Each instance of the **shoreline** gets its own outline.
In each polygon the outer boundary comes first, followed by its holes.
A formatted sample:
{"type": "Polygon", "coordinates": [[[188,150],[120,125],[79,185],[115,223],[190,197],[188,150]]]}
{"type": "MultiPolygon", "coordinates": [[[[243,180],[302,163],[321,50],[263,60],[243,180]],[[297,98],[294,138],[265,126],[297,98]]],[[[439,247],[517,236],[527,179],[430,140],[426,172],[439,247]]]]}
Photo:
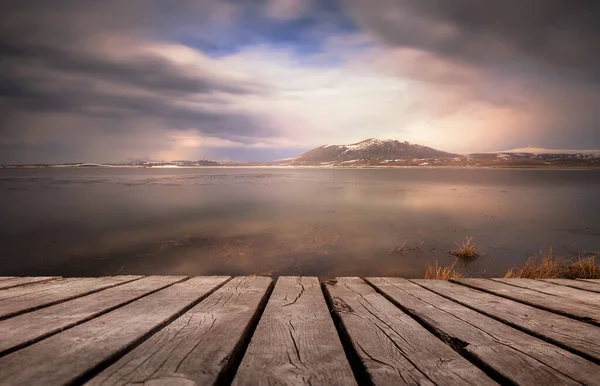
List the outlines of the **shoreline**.
{"type": "Polygon", "coordinates": [[[600,163],[599,165],[579,166],[535,166],[531,165],[515,166],[505,166],[499,165],[495,166],[483,165],[450,165],[446,166],[442,165],[356,165],[352,166],[338,165],[233,165],[211,166],[171,166],[167,167],[161,166],[116,165],[81,166],[75,165],[58,165],[39,166],[17,165],[0,165],[0,169],[106,169],[153,169],[157,170],[174,169],[346,169],[451,169],[475,169],[498,170],[600,170],[600,163]]]}

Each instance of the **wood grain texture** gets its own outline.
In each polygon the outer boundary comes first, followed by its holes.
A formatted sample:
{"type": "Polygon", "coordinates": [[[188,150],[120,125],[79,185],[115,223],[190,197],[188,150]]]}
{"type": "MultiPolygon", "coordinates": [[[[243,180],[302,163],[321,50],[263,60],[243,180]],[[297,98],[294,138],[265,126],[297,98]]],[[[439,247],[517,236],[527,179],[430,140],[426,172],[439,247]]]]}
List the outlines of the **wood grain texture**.
{"type": "Polygon", "coordinates": [[[233,384],[237,386],[250,385],[356,385],[355,379],[327,307],[319,281],[316,277],[280,277],[270,298],[235,377],[233,384]]]}
{"type": "Polygon", "coordinates": [[[529,289],[540,292],[540,293],[562,297],[571,301],[575,301],[587,304],[591,307],[600,307],[600,294],[557,284],[541,280],[527,279],[517,279],[495,278],[490,280],[492,280],[519,287],[529,289]]]}
{"type": "Polygon", "coordinates": [[[138,343],[159,328],[190,307],[228,279],[227,277],[197,277],[168,287],[85,323],[79,325],[10,354],[0,358],[0,384],[36,384],[42,380],[44,385],[62,385],[75,382],[113,358],[120,355],[133,345],[138,343]]]}
{"type": "Polygon", "coordinates": [[[600,326],[600,309],[592,307],[588,304],[576,300],[548,294],[518,286],[513,286],[497,281],[486,279],[451,279],[451,281],[501,296],[539,308],[554,312],[600,326]]]}
{"type": "Polygon", "coordinates": [[[137,299],[149,293],[160,289],[185,279],[185,276],[152,276],[147,277],[65,302],[0,321],[0,355],[17,347],[34,342],[59,331],[63,330],[137,299]]]}
{"type": "Polygon", "coordinates": [[[56,279],[60,279],[60,277],[6,277],[4,280],[0,281],[0,290],[36,283],[47,282],[56,279]]]}
{"type": "Polygon", "coordinates": [[[600,285],[600,279],[584,279],[580,278],[582,279],[575,279],[578,280],[584,281],[600,285]]]}
{"type": "Polygon", "coordinates": [[[16,315],[72,299],[121,284],[126,283],[140,278],[143,276],[114,276],[112,277],[90,278],[73,278],[59,279],[26,286],[15,287],[0,291],[0,319],[4,319],[16,315]]]}
{"type": "Polygon", "coordinates": [[[462,357],[390,302],[374,291],[372,287],[359,278],[338,278],[325,284],[326,291],[332,302],[334,311],[339,318],[353,347],[373,384],[378,385],[431,385],[442,384],[465,385],[489,385],[495,383],[479,369],[462,357]]]}
{"type": "Polygon", "coordinates": [[[162,385],[163,384],[209,385],[215,383],[228,375],[232,378],[235,368],[231,368],[244,347],[252,323],[256,321],[260,309],[266,302],[272,280],[266,277],[249,276],[251,277],[236,277],[210,296],[158,332],[149,339],[91,380],[88,385],[121,385],[133,383],[162,385]]]}
{"type": "Polygon", "coordinates": [[[443,339],[458,350],[473,359],[484,363],[505,379],[521,385],[559,384],[564,385],[576,385],[581,384],[600,385],[600,366],[561,348],[534,337],[443,297],[405,279],[395,278],[367,278],[370,283],[412,315],[427,325],[443,339]]]}
{"type": "Polygon", "coordinates": [[[600,327],[595,326],[508,299],[443,280],[409,280],[436,293],[489,316],[538,336],[567,348],[600,364],[600,327]]]}
{"type": "Polygon", "coordinates": [[[578,280],[564,279],[540,279],[544,281],[555,284],[562,285],[575,288],[589,291],[593,292],[600,293],[600,285],[590,282],[578,280]]]}

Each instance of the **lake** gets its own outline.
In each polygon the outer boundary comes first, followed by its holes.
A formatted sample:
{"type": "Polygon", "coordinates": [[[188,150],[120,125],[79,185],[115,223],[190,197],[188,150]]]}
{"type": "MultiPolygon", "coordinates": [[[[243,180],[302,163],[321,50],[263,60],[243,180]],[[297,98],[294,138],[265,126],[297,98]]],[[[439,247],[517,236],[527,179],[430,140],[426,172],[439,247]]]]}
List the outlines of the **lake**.
{"type": "Polygon", "coordinates": [[[536,170],[417,168],[349,169],[317,168],[189,168],[169,169],[119,168],[0,169],[0,276],[43,275],[86,276],[132,274],[214,275],[314,275],[324,278],[339,276],[398,276],[420,279],[430,263],[451,264],[456,260],[448,252],[469,235],[484,255],[475,261],[458,261],[456,267],[470,276],[502,276],[509,268],[542,249],[552,247],[556,254],[570,257],[578,253],[600,251],[600,170],[536,170]]]}

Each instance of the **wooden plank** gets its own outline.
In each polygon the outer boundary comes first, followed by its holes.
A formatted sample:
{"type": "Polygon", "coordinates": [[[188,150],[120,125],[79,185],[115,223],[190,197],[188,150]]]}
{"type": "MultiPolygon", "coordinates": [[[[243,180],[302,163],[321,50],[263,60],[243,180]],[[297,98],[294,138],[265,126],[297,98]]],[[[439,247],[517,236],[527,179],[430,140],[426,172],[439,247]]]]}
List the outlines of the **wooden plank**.
{"type": "Polygon", "coordinates": [[[236,375],[233,384],[237,386],[246,385],[356,385],[355,379],[327,307],[319,281],[316,277],[280,277],[271,296],[236,375]]]}
{"type": "Polygon", "coordinates": [[[0,281],[11,279],[17,278],[13,276],[2,276],[4,277],[0,277],[0,281]]]}
{"type": "Polygon", "coordinates": [[[434,331],[443,339],[458,350],[474,360],[483,363],[506,381],[524,385],[557,384],[577,384],[600,385],[600,366],[570,352],[520,331],[512,328],[500,322],[438,295],[405,279],[395,278],[368,278],[370,283],[404,309],[434,331]]]}
{"type": "Polygon", "coordinates": [[[338,278],[325,284],[326,292],[332,302],[334,311],[361,363],[372,383],[378,385],[431,385],[442,384],[473,385],[496,384],[475,366],[462,357],[390,302],[359,278],[338,278]]]}
{"type": "Polygon", "coordinates": [[[45,337],[78,324],[130,302],[157,290],[185,279],[185,276],[153,276],[147,277],[72,300],[0,321],[0,355],[19,347],[33,343],[45,337]]]}
{"type": "Polygon", "coordinates": [[[228,277],[197,277],[168,287],[108,313],[0,358],[0,384],[35,384],[42,380],[44,385],[62,385],[80,381],[88,373],[94,371],[137,344],[178,315],[206,296],[218,286],[226,281],[228,277]]]}
{"type": "Polygon", "coordinates": [[[501,296],[539,308],[554,312],[600,326],[600,310],[591,306],[586,303],[580,302],[574,299],[570,299],[559,296],[545,294],[537,291],[516,286],[512,286],[504,283],[487,279],[452,279],[451,281],[501,296]]]}
{"type": "Polygon", "coordinates": [[[524,330],[532,334],[543,338],[588,358],[600,364],[600,327],[595,326],[560,315],[511,300],[457,284],[442,280],[411,280],[411,281],[447,298],[513,326],[524,330]]]}
{"type": "Polygon", "coordinates": [[[8,278],[5,280],[0,281],[0,290],[15,287],[36,283],[47,282],[56,279],[60,279],[60,277],[14,277],[12,278],[8,278]]]}
{"type": "Polygon", "coordinates": [[[243,349],[249,339],[250,327],[257,321],[260,310],[266,302],[272,282],[271,278],[251,276],[249,277],[236,277],[209,297],[157,333],[90,381],[89,385],[157,384],[183,384],[206,385],[230,381],[243,349]]]}
{"type": "Polygon", "coordinates": [[[592,307],[600,307],[600,294],[573,288],[540,280],[528,279],[517,279],[495,278],[490,280],[492,280],[519,287],[533,290],[545,294],[562,297],[571,301],[576,300],[576,301],[588,304],[592,307]]]}
{"type": "Polygon", "coordinates": [[[60,279],[42,283],[27,286],[16,287],[0,291],[0,319],[3,319],[40,308],[79,297],[98,291],[141,278],[143,276],[114,276],[112,277],[90,278],[74,278],[60,279]]]}
{"type": "Polygon", "coordinates": [[[584,290],[594,292],[600,293],[600,285],[593,283],[585,281],[565,279],[541,279],[547,282],[566,286],[584,290]]]}
{"type": "Polygon", "coordinates": [[[579,278],[581,279],[575,279],[578,280],[583,281],[591,283],[600,285],[600,279],[585,279],[579,278]]]}

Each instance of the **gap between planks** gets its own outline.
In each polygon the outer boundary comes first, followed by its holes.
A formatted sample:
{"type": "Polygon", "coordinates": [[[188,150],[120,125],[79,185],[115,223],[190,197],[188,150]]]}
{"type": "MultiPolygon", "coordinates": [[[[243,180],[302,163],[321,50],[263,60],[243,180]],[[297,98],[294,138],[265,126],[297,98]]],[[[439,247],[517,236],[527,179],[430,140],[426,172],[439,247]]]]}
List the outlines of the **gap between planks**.
{"type": "Polygon", "coordinates": [[[253,335],[233,382],[234,386],[265,384],[321,385],[355,385],[356,381],[328,310],[320,283],[316,277],[280,277],[269,299],[264,312],[253,335]]]}
{"type": "Polygon", "coordinates": [[[0,355],[11,352],[102,315],[183,280],[188,278],[185,276],[149,276],[141,279],[128,282],[94,293],[51,306],[43,308],[0,321],[0,355]]]}
{"type": "Polygon", "coordinates": [[[600,365],[600,328],[568,317],[512,300],[447,281],[441,280],[409,280],[437,294],[504,323],[510,326],[567,349],[600,365]]]}
{"type": "Polygon", "coordinates": [[[471,360],[494,373],[500,381],[521,384],[600,384],[600,367],[594,363],[561,348],[516,329],[437,294],[405,279],[395,278],[367,278],[366,280],[388,299],[405,311],[436,335],[471,360]]]}
{"type": "Polygon", "coordinates": [[[0,280],[0,290],[5,289],[16,287],[23,286],[30,284],[46,282],[63,278],[56,276],[50,276],[48,277],[5,277],[0,280]]]}
{"type": "MultiPolygon", "coordinates": [[[[63,370],[60,369],[61,365],[57,362],[54,366],[59,374],[58,376],[51,374],[55,378],[50,378],[48,384],[52,384],[52,380],[58,380],[54,383],[59,384],[66,380],[79,382],[88,381],[92,384],[124,384],[124,383],[137,380],[148,381],[182,381],[187,378],[182,378],[178,371],[184,369],[183,373],[187,374],[190,380],[194,379],[204,383],[219,383],[223,382],[227,383],[233,380],[237,384],[254,384],[247,379],[256,379],[261,373],[253,370],[251,365],[245,367],[247,363],[256,363],[260,362],[261,349],[260,346],[265,344],[265,342],[277,343],[278,342],[283,343],[282,347],[286,347],[285,351],[281,351],[279,355],[273,355],[272,359],[276,362],[282,358],[290,367],[288,369],[284,369],[281,373],[276,370],[281,367],[280,364],[272,366],[270,370],[267,366],[261,374],[270,375],[274,381],[281,380],[300,380],[294,384],[324,384],[324,382],[318,382],[327,379],[332,379],[327,377],[331,375],[326,373],[326,369],[334,369],[338,368],[342,377],[348,381],[344,384],[351,384],[354,380],[355,375],[360,382],[360,371],[353,367],[354,375],[350,369],[349,371],[348,358],[353,362],[351,357],[354,356],[360,360],[365,372],[368,376],[367,382],[362,382],[359,384],[368,383],[372,383],[383,384],[387,383],[396,384],[403,383],[398,381],[393,377],[394,371],[391,372],[392,376],[386,374],[382,377],[377,372],[377,365],[373,366],[377,361],[373,360],[372,348],[365,350],[366,346],[364,342],[357,343],[356,337],[362,333],[365,334],[369,330],[365,328],[364,331],[359,328],[354,327],[354,332],[349,334],[350,328],[346,331],[336,331],[328,314],[325,320],[321,319],[320,314],[316,313],[307,320],[297,320],[294,315],[286,315],[285,310],[297,307],[304,307],[303,302],[311,299],[310,293],[306,293],[308,287],[312,286],[310,278],[299,277],[293,278],[280,277],[277,283],[276,290],[280,282],[282,283],[282,288],[284,288],[285,282],[291,280],[288,284],[292,284],[292,289],[288,290],[289,296],[284,292],[279,297],[279,293],[275,291],[271,294],[269,288],[272,288],[272,282],[267,289],[263,292],[262,297],[251,294],[242,296],[239,291],[240,287],[240,283],[233,281],[229,281],[226,285],[225,282],[220,284],[220,289],[213,288],[211,293],[207,294],[200,300],[196,302],[196,306],[192,305],[188,307],[183,311],[174,316],[172,316],[165,322],[154,327],[151,331],[146,333],[140,337],[134,339],[133,343],[126,344],[126,347],[112,352],[108,358],[105,357],[98,362],[98,358],[94,359],[87,358],[93,362],[87,369],[82,372],[79,369],[79,375],[75,378],[70,378],[72,375],[65,375],[63,370]],[[210,308],[208,300],[214,297],[211,301],[215,304],[220,305],[224,302],[230,309],[235,310],[237,318],[233,321],[225,316],[211,324],[208,330],[211,331],[230,331],[223,326],[237,326],[233,330],[238,332],[231,334],[223,333],[217,334],[226,340],[218,340],[218,344],[212,344],[213,341],[208,334],[200,338],[200,341],[192,339],[195,345],[194,347],[189,346],[192,342],[186,340],[191,335],[187,334],[181,335],[180,329],[176,327],[185,321],[188,328],[190,323],[196,323],[195,331],[201,330],[206,327],[206,323],[203,322],[204,318],[206,319],[208,315],[214,314],[214,310],[210,311],[206,311],[210,308]],[[311,361],[311,355],[305,356],[302,354],[310,347],[316,347],[316,343],[311,343],[310,337],[303,340],[301,335],[296,335],[293,333],[300,334],[297,330],[303,330],[310,331],[309,328],[299,327],[304,323],[308,325],[312,323],[321,323],[324,331],[329,333],[322,336],[334,336],[338,343],[330,346],[330,343],[325,344],[326,347],[334,347],[334,358],[343,358],[340,360],[331,361],[331,358],[321,359],[317,361],[311,361]],[[165,359],[164,353],[157,352],[153,353],[153,350],[161,350],[162,344],[169,341],[170,338],[180,342],[187,342],[187,348],[178,346],[175,352],[179,352],[180,357],[183,356],[183,360],[188,362],[180,368],[181,363],[177,365],[173,373],[173,366],[166,364],[169,360],[167,356],[167,362],[159,362],[163,364],[151,366],[154,361],[165,359]],[[123,373],[123,362],[125,367],[131,370],[131,357],[138,357],[140,352],[145,353],[145,357],[150,363],[143,365],[147,374],[151,368],[153,374],[148,378],[139,378],[139,374],[133,377],[125,371],[123,373]],[[277,323],[280,323],[279,317],[288,317],[288,323],[290,327],[284,326],[283,332],[279,339],[269,340],[269,331],[274,328],[278,331],[277,323]],[[237,303],[228,303],[232,297],[241,296],[243,300],[239,303],[248,303],[248,299],[253,299],[249,304],[257,304],[253,312],[250,305],[250,311],[239,310],[237,303]],[[199,363],[213,363],[208,371],[202,374],[198,374],[196,365],[199,363]],[[214,295],[229,284],[229,290],[235,290],[230,297],[226,290],[220,292],[218,297],[214,295]],[[298,368],[304,366],[307,373],[306,377],[302,376],[298,368]],[[342,349],[339,344],[340,338],[338,332],[344,345],[342,349]],[[117,377],[114,369],[120,372],[117,377]],[[376,378],[380,382],[371,382],[376,378]],[[164,332],[162,331],[171,329],[171,332],[164,332]],[[372,361],[368,366],[364,363],[372,361]],[[328,322],[331,327],[326,327],[328,322]],[[212,358],[210,361],[205,358],[212,358]],[[206,302],[202,307],[199,306],[206,302]],[[273,320],[269,321],[270,316],[273,320]],[[393,379],[394,383],[389,381],[393,379]],[[130,359],[125,359],[129,356],[130,359]],[[319,362],[324,362],[323,365],[319,362]],[[345,353],[342,351],[346,349],[345,353]],[[265,341],[265,335],[267,338],[265,341]],[[284,353],[286,357],[283,357],[284,353]]],[[[451,340],[457,336],[452,331],[448,334],[448,325],[445,330],[438,325],[423,317],[423,315],[416,313],[411,309],[409,313],[410,317],[405,314],[405,319],[402,319],[402,310],[407,309],[400,301],[384,291],[371,281],[375,279],[368,279],[370,286],[362,280],[358,278],[353,278],[350,287],[354,288],[351,295],[347,294],[343,296],[355,296],[354,300],[345,301],[347,305],[354,301],[357,309],[362,309],[364,314],[371,319],[371,323],[378,326],[376,331],[386,331],[388,341],[380,347],[375,346],[375,350],[387,347],[390,343],[396,349],[400,349],[399,342],[403,345],[402,339],[406,337],[404,334],[398,334],[396,329],[399,327],[393,323],[399,323],[395,318],[389,319],[385,319],[390,315],[394,315],[399,312],[398,319],[412,328],[418,328],[414,331],[419,331],[419,327],[426,335],[430,337],[426,339],[433,339],[447,349],[449,346],[456,349],[462,354],[468,357],[474,355],[473,353],[468,353],[469,348],[469,344],[475,345],[471,342],[466,346],[457,348],[455,345],[458,341],[460,346],[460,338],[456,340],[451,340]],[[449,337],[445,344],[437,339],[440,338],[445,339],[449,337]],[[365,300],[365,295],[369,299],[370,303],[365,300]],[[360,297],[356,294],[360,292],[360,297]],[[427,327],[424,329],[420,326],[427,327]],[[391,306],[393,308],[385,308],[391,306]],[[401,338],[394,337],[396,335],[401,338]],[[381,293],[385,294],[382,297],[381,293]]],[[[488,375],[492,375],[493,379],[498,381],[510,380],[511,382],[516,380],[527,381],[535,380],[536,381],[544,380],[549,382],[556,381],[562,381],[566,384],[571,383],[568,381],[580,381],[591,374],[596,374],[585,365],[581,366],[581,376],[574,375],[572,369],[564,366],[560,369],[560,373],[564,372],[563,377],[547,369],[543,369],[544,374],[539,378],[529,375],[517,372],[516,375],[502,370],[502,359],[499,363],[492,360],[491,364],[486,362],[485,358],[479,358],[475,354],[475,361],[476,367],[466,362],[468,366],[464,368],[472,372],[471,376],[478,373],[472,371],[479,371],[483,369],[488,375]]],[[[97,347],[86,341],[93,338],[86,334],[81,335],[81,327],[90,323],[94,323],[98,327],[98,320],[102,319],[106,320],[106,316],[123,309],[123,308],[130,307],[141,301],[145,298],[158,294],[166,290],[166,288],[161,288],[150,294],[144,295],[140,298],[131,300],[129,303],[117,305],[113,309],[94,316],[89,316],[83,325],[80,323],[66,327],[68,329],[59,334],[53,335],[44,339],[21,350],[14,352],[10,355],[0,358],[0,383],[2,382],[3,368],[5,358],[14,358],[13,356],[34,347],[38,347],[48,341],[60,337],[65,334],[69,334],[73,337],[77,337],[78,344],[82,338],[86,343],[87,347],[97,349],[97,347]],[[72,330],[78,330],[80,334],[73,334],[72,330]]],[[[477,309],[468,305],[465,305],[457,300],[444,296],[441,298],[456,305],[450,306],[450,310],[467,310],[472,312],[479,311],[479,317],[474,319],[483,318],[482,320],[489,320],[495,323],[501,323],[507,328],[513,328],[516,334],[524,334],[528,336],[525,332],[532,334],[532,331],[527,331],[527,328],[534,328],[530,326],[517,325],[518,323],[511,324],[510,315],[493,315],[477,309]],[[513,327],[518,328],[515,331],[513,327]]],[[[343,305],[338,304],[334,301],[335,297],[330,294],[328,289],[323,293],[317,280],[316,285],[319,290],[318,292],[310,292],[317,294],[314,301],[318,303],[319,295],[321,304],[318,308],[328,310],[325,301],[330,303],[334,312],[334,316],[338,316],[341,321],[343,317],[347,319],[350,317],[347,312],[345,314],[343,305]]],[[[438,373],[428,373],[427,367],[427,363],[423,364],[417,360],[409,361],[409,364],[405,364],[405,369],[411,366],[417,366],[416,374],[423,377],[421,384],[426,384],[437,377],[438,373]]],[[[101,293],[106,293],[110,289],[99,290],[93,294],[81,295],[69,301],[65,300],[50,307],[46,306],[33,312],[42,315],[44,310],[48,310],[54,307],[65,307],[69,304],[74,302],[81,301],[84,297],[95,296],[101,298],[101,293]]],[[[586,348],[577,347],[573,348],[580,342],[576,341],[571,342],[565,341],[561,341],[561,336],[555,337],[556,341],[552,343],[564,345],[568,344],[570,349],[582,351],[575,351],[581,354],[590,355],[597,359],[597,353],[596,348],[592,348],[592,353],[586,352],[586,348]]],[[[519,305],[521,310],[527,310],[526,306],[532,308],[518,301],[509,300],[495,294],[491,294],[484,292],[479,292],[484,294],[504,301],[513,303],[519,305]]],[[[436,291],[421,284],[419,280],[414,280],[411,284],[436,296],[436,291]]],[[[561,353],[558,357],[563,358],[568,362],[581,365],[583,362],[578,362],[568,355],[561,353]]],[[[555,313],[533,308],[540,315],[550,314],[560,318],[565,318],[555,313]]],[[[70,358],[72,361],[81,363],[81,359],[76,355],[71,352],[68,356],[67,363],[70,358]]],[[[566,292],[574,293],[583,292],[585,289],[578,289],[565,286],[569,291],[566,292]],[[577,292],[572,292],[572,290],[577,292]]],[[[452,363],[456,363],[465,366],[462,357],[458,356],[459,359],[451,359],[452,363]]],[[[545,358],[551,362],[557,358],[557,356],[550,355],[546,357],[540,357],[545,358]]],[[[546,285],[552,285],[561,288],[564,284],[554,283],[543,283],[546,285]]],[[[478,374],[479,380],[482,384],[486,378],[485,375],[478,374]]],[[[399,379],[408,380],[401,377],[407,376],[407,372],[396,372],[402,375],[399,379]]],[[[127,284],[114,285],[110,290],[116,290],[117,286],[123,287],[127,284]]],[[[321,337],[318,342],[328,342],[328,338],[321,337]]],[[[415,336],[414,333],[407,335],[413,340],[415,336]]],[[[435,354],[441,355],[444,351],[444,348],[435,354]]],[[[594,291],[587,291],[590,295],[595,296],[594,291]]],[[[147,309],[139,309],[138,312],[147,312],[147,309]]],[[[457,284],[451,284],[462,288],[469,289],[468,287],[462,287],[457,284]]],[[[344,329],[351,324],[347,322],[342,329],[344,329]]],[[[380,367],[386,368],[386,365],[379,363],[380,367]]],[[[589,282],[593,285],[598,285],[598,282],[589,282]]],[[[1,335],[2,321],[0,320],[0,333],[1,335]]],[[[596,328],[596,327],[583,324],[587,327],[596,328]]],[[[575,320],[571,321],[575,323],[582,323],[575,320]]],[[[259,289],[258,294],[260,294],[263,289],[259,289]]],[[[327,289],[327,282],[323,285],[327,289]]],[[[550,319],[546,322],[551,323],[552,319],[550,319]]],[[[11,318],[16,320],[19,316],[11,318]]],[[[526,289],[519,286],[515,286],[518,288],[526,289]]],[[[440,362],[445,364],[445,359],[440,362]]],[[[55,280],[53,277],[47,280],[55,280]]],[[[153,312],[157,308],[151,308],[153,312]]],[[[573,326],[581,326],[574,323],[573,326]]],[[[556,333],[562,333],[560,329],[556,333]]],[[[459,365],[456,369],[462,369],[459,365]]],[[[20,315],[23,317],[30,314],[20,315]]],[[[560,348],[556,347],[559,351],[562,352],[560,348]]],[[[0,280],[1,283],[7,280],[0,280]]],[[[529,335],[533,339],[537,339],[530,335],[529,335]]],[[[565,340],[569,337],[565,335],[565,340]]],[[[476,343],[478,338],[473,341],[476,343]]],[[[61,338],[57,341],[63,341],[61,338]]],[[[38,357],[39,360],[44,357],[38,357]]],[[[29,357],[24,359],[28,361],[29,357]]],[[[3,322],[12,320],[8,319],[3,322]]],[[[449,307],[447,303],[445,307],[449,307]]],[[[33,355],[37,352],[33,351],[33,355]]],[[[267,361],[267,365],[271,363],[267,361]]],[[[389,363],[385,362],[389,367],[389,363]]],[[[413,291],[416,291],[413,286],[413,291]]],[[[448,310],[443,311],[448,313],[448,310]]],[[[318,355],[313,358],[318,358],[318,355]]],[[[565,328],[569,326],[566,324],[565,328]]],[[[101,331],[107,331],[105,329],[101,331]]],[[[80,351],[78,354],[82,354],[80,351]]]]}
{"type": "MultiPolygon", "coordinates": [[[[600,327],[600,309],[597,305],[571,298],[548,293],[541,292],[537,290],[509,284],[498,280],[464,278],[466,279],[452,279],[449,281],[506,298],[538,308],[596,325],[600,327]]],[[[567,287],[562,287],[576,291],[578,290],[567,287]]],[[[586,294],[595,295],[595,293],[588,292],[586,294]]],[[[584,293],[587,291],[579,291],[584,293]]]]}
{"type": "Polygon", "coordinates": [[[110,276],[112,277],[90,278],[64,278],[21,286],[0,290],[0,320],[5,319],[21,314],[67,301],[142,278],[142,276],[110,276]]]}
{"type": "Polygon", "coordinates": [[[600,285],[592,282],[581,280],[559,279],[541,279],[543,281],[560,285],[571,287],[588,291],[593,292],[600,293],[600,285]]]}
{"type": "Polygon", "coordinates": [[[431,385],[442,384],[477,385],[496,384],[483,371],[466,360],[400,309],[377,292],[359,277],[336,278],[325,283],[326,294],[330,299],[335,316],[340,320],[340,326],[348,340],[349,345],[358,358],[361,367],[373,384],[408,385],[431,385]]]}
{"type": "Polygon", "coordinates": [[[0,358],[0,383],[19,384],[31,384],[43,378],[45,385],[59,385],[82,381],[104,368],[141,343],[202,300],[230,279],[227,277],[203,277],[194,278],[175,284],[80,325],[74,327],[0,358]]]}

